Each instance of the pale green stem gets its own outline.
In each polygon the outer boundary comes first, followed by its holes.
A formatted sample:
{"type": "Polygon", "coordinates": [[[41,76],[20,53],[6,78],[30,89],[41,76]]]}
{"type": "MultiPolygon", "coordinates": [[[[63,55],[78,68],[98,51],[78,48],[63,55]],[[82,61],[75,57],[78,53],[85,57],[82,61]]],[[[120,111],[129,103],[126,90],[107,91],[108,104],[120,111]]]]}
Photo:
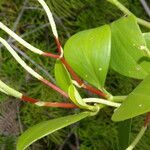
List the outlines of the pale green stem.
{"type": "Polygon", "coordinates": [[[7,92],[0,88],[0,90],[1,92],[6,94],[9,95],[7,92]]]}
{"type": "Polygon", "coordinates": [[[114,107],[118,107],[116,108],[120,107],[121,104],[119,103],[112,102],[104,99],[94,98],[86,98],[82,100],[87,103],[97,103],[106,105],[114,107]]]}
{"type": "Polygon", "coordinates": [[[22,97],[22,93],[19,92],[10,87],[0,80],[0,90],[1,88],[4,92],[5,93],[6,93],[17,98],[21,98],[22,97]]]}
{"type": "Polygon", "coordinates": [[[42,79],[44,78],[37,73],[25,63],[13,49],[8,43],[7,41],[0,37],[0,41],[12,55],[21,66],[28,72],[33,76],[36,78],[40,80],[41,79],[42,79]]]}
{"type": "Polygon", "coordinates": [[[133,150],[133,149],[137,144],[140,140],[144,134],[147,128],[147,126],[145,127],[143,126],[137,136],[128,148],[125,149],[128,150],[133,150]]]}
{"type": "Polygon", "coordinates": [[[79,88],[81,88],[84,86],[80,85],[79,84],[77,81],[73,80],[71,80],[74,85],[79,88]]]}
{"type": "Polygon", "coordinates": [[[128,96],[113,96],[113,100],[111,101],[116,102],[122,103],[127,97],[128,96]]]}
{"type": "Polygon", "coordinates": [[[51,26],[52,30],[53,33],[56,38],[58,38],[58,35],[56,26],[52,13],[49,8],[47,4],[46,4],[44,0],[38,0],[38,1],[42,6],[46,13],[51,26]]]}
{"type": "MultiPolygon", "coordinates": [[[[46,13],[50,24],[51,26],[54,37],[59,41],[58,33],[57,30],[55,22],[51,11],[47,4],[46,4],[44,0],[38,0],[38,1],[42,6],[46,13]]],[[[61,53],[60,58],[63,57],[63,49],[61,45],[60,46],[61,53]]]]}
{"type": "Polygon", "coordinates": [[[33,52],[38,54],[41,55],[44,53],[44,52],[37,48],[33,46],[24,40],[11,30],[1,22],[0,23],[0,28],[10,35],[12,37],[21,44],[25,47],[33,52]]]}
{"type": "MultiPolygon", "coordinates": [[[[131,12],[123,5],[117,0],[106,0],[109,2],[113,4],[125,14],[128,15],[132,15],[130,14],[135,15],[131,12]]],[[[150,22],[144,20],[140,18],[136,17],[137,21],[139,24],[144,26],[150,29],[150,22]]]]}
{"type": "MultiPolygon", "coordinates": [[[[107,95],[106,98],[108,101],[113,101],[113,95],[112,95],[104,88],[102,88],[103,93],[105,93],[107,95]]],[[[100,87],[99,90],[101,90],[100,87]]]]}

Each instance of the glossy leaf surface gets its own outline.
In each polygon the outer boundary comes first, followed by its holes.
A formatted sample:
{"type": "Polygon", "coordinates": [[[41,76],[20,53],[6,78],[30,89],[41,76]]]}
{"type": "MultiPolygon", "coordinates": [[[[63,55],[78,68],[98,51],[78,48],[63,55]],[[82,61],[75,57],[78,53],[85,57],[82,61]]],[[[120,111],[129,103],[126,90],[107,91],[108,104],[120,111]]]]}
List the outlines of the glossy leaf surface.
{"type": "Polygon", "coordinates": [[[94,106],[91,106],[85,103],[83,99],[81,97],[79,93],[76,88],[72,85],[69,87],[68,93],[70,98],[73,102],[75,104],[78,106],[79,106],[79,108],[87,109],[96,111],[97,107],[95,110],[94,106]]]}
{"type": "Polygon", "coordinates": [[[128,16],[130,17],[124,17],[116,21],[111,24],[112,38],[112,44],[111,67],[116,71],[121,74],[126,76],[135,78],[140,79],[144,79],[150,72],[150,63],[149,58],[145,56],[145,52],[144,49],[146,49],[146,43],[142,34],[137,23],[135,18],[132,16],[128,16]]]}
{"type": "Polygon", "coordinates": [[[128,119],[145,113],[150,111],[150,75],[148,75],[129,95],[124,101],[122,105],[115,111],[112,117],[112,120],[115,121],[120,121],[128,119]]]}
{"type": "Polygon", "coordinates": [[[110,60],[110,54],[111,36],[110,27],[107,25],[104,26],[84,31],[78,33],[74,35],[69,39],[65,45],[64,50],[64,55],[67,61],[71,66],[76,73],[83,79],[89,83],[93,85],[98,88],[102,88],[104,85],[107,73],[110,60]]]}
{"type": "Polygon", "coordinates": [[[43,137],[48,135],[49,134],[54,132],[65,127],[78,121],[90,115],[92,113],[90,112],[83,112],[78,114],[72,115],[68,115],[70,116],[63,117],[56,119],[51,120],[40,123],[32,127],[27,130],[19,137],[17,145],[17,150],[23,150],[33,143],[34,142],[43,137]]]}
{"type": "Polygon", "coordinates": [[[70,75],[64,65],[58,60],[57,60],[55,64],[55,78],[58,85],[59,86],[66,92],[68,93],[68,89],[69,87],[72,83],[70,75]]]}
{"type": "Polygon", "coordinates": [[[143,35],[145,39],[147,46],[149,49],[150,51],[150,32],[146,33],[143,34],[143,35]]]}

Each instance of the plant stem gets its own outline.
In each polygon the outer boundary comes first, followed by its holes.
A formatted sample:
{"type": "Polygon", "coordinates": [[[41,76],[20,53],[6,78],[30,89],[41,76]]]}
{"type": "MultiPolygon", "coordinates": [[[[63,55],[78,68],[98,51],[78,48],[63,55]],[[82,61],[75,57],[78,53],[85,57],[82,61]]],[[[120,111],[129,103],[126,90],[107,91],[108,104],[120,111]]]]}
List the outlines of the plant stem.
{"type": "Polygon", "coordinates": [[[95,88],[83,82],[78,76],[67,62],[63,56],[60,60],[61,60],[61,61],[64,65],[73,78],[79,85],[80,86],[85,89],[89,91],[102,97],[107,99],[108,97],[108,95],[103,92],[102,91],[95,88]]]}
{"type": "Polygon", "coordinates": [[[6,91],[1,88],[0,89],[1,92],[6,94],[9,95],[6,91]]]}
{"type": "Polygon", "coordinates": [[[137,22],[141,25],[146,27],[150,29],[150,22],[147,21],[140,18],[137,18],[137,22]]]}
{"type": "Polygon", "coordinates": [[[29,102],[38,106],[43,107],[43,106],[48,107],[64,108],[79,108],[77,106],[71,103],[67,103],[53,102],[48,102],[40,101],[36,99],[28,97],[24,95],[21,97],[21,100],[28,102],[29,102]]]}
{"type": "Polygon", "coordinates": [[[34,104],[37,104],[35,105],[41,106],[50,107],[63,108],[67,108],[68,109],[73,108],[77,108],[79,107],[71,103],[67,103],[53,102],[46,102],[40,101],[34,104]]]}
{"type": "Polygon", "coordinates": [[[13,96],[17,98],[21,98],[22,97],[22,93],[19,92],[15,90],[7,85],[2,81],[0,79],[0,86],[1,92],[6,93],[9,95],[13,96]]]}
{"type": "Polygon", "coordinates": [[[12,55],[21,66],[29,73],[34,77],[39,80],[41,81],[53,89],[58,92],[65,97],[68,98],[68,94],[66,93],[54,84],[49,81],[45,79],[40,75],[36,72],[24,62],[14,50],[8,43],[7,41],[0,37],[0,41],[12,55]]]}
{"type": "Polygon", "coordinates": [[[83,102],[90,103],[98,103],[110,106],[114,107],[118,107],[116,108],[120,107],[121,104],[119,103],[117,103],[105,100],[106,99],[92,98],[87,98],[83,99],[85,101],[83,102]]]}
{"type": "Polygon", "coordinates": [[[28,97],[17,91],[10,87],[0,80],[0,91],[4,93],[15,97],[27,102],[29,102],[38,106],[54,107],[65,108],[77,108],[79,107],[71,103],[66,103],[52,102],[48,102],[40,101],[36,99],[28,97]]]}
{"type": "MultiPolygon", "coordinates": [[[[116,6],[117,8],[121,10],[124,14],[128,15],[132,15],[131,14],[135,16],[131,11],[130,11],[122,4],[117,0],[106,0],[116,6]]],[[[144,26],[150,29],[150,22],[144,20],[140,18],[136,17],[137,21],[140,25],[144,26]]]]}
{"type": "Polygon", "coordinates": [[[116,102],[120,102],[120,103],[124,101],[127,96],[113,96],[113,100],[111,101],[116,102]]]}
{"type": "Polygon", "coordinates": [[[109,99],[109,95],[105,94],[104,92],[89,85],[85,83],[83,84],[83,88],[91,92],[92,93],[96,94],[97,95],[106,99],[109,99]]]}
{"type": "Polygon", "coordinates": [[[33,46],[24,40],[11,30],[1,22],[0,23],[0,28],[12,37],[21,44],[25,47],[31,51],[40,55],[41,55],[54,58],[58,58],[61,56],[53,54],[52,53],[44,52],[41,50],[33,46]]]}
{"type": "Polygon", "coordinates": [[[144,134],[147,128],[147,125],[146,127],[144,126],[143,126],[135,139],[128,148],[125,149],[128,150],[132,150],[137,144],[140,140],[144,134]]]}
{"type": "Polygon", "coordinates": [[[77,81],[77,82],[81,87],[83,83],[83,82],[78,76],[67,62],[63,56],[60,60],[64,65],[68,71],[72,76],[75,81],[77,81]]]}
{"type": "Polygon", "coordinates": [[[54,79],[50,73],[42,66],[38,64],[33,60],[25,53],[21,50],[12,44],[10,44],[13,49],[23,57],[30,62],[32,63],[30,64],[33,64],[39,71],[43,72],[45,76],[47,76],[50,80],[51,81],[54,83],[56,83],[55,79],[54,79]]]}
{"type": "Polygon", "coordinates": [[[140,0],[141,3],[145,11],[150,18],[150,10],[149,6],[145,0],[140,0]]]}
{"type": "Polygon", "coordinates": [[[38,0],[38,1],[42,6],[46,13],[50,24],[51,26],[52,31],[54,36],[57,47],[57,49],[60,55],[59,58],[63,64],[64,64],[66,68],[72,76],[75,81],[77,81],[78,84],[82,87],[92,92],[93,93],[94,93],[107,99],[109,96],[103,92],[91,86],[84,83],[73,70],[67,62],[63,56],[63,49],[61,45],[61,43],[59,39],[57,30],[54,18],[53,17],[52,13],[48,6],[45,2],[44,0],[38,0]]]}
{"type": "Polygon", "coordinates": [[[46,13],[51,26],[52,30],[54,36],[58,39],[58,35],[56,25],[52,14],[48,6],[45,2],[44,0],[38,0],[38,1],[42,6],[46,13]]]}
{"type": "Polygon", "coordinates": [[[135,139],[132,143],[126,150],[132,150],[137,144],[140,140],[144,134],[146,130],[148,125],[150,122],[150,111],[149,114],[148,112],[144,122],[144,126],[143,126],[135,139]]]}
{"type": "Polygon", "coordinates": [[[40,79],[41,82],[42,80],[42,82],[50,87],[61,94],[62,95],[67,98],[69,98],[68,94],[55,85],[52,83],[45,79],[40,79]]]}
{"type": "Polygon", "coordinates": [[[51,26],[54,37],[58,48],[58,52],[59,52],[61,57],[63,57],[63,49],[60,43],[57,31],[56,25],[51,11],[48,6],[45,2],[44,0],[38,0],[38,1],[42,6],[46,13],[51,26]]]}
{"type": "Polygon", "coordinates": [[[144,125],[145,127],[148,126],[148,125],[150,121],[150,112],[148,113],[147,114],[147,115],[145,119],[144,125]]]}

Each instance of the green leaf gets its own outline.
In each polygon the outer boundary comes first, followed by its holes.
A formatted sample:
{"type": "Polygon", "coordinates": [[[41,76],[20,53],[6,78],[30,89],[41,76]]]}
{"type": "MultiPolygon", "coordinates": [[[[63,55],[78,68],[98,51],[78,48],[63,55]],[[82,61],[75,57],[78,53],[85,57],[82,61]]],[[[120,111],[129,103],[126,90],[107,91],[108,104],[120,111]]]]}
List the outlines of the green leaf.
{"type": "Polygon", "coordinates": [[[91,115],[91,112],[83,112],[78,114],[77,114],[59,118],[58,119],[54,119],[47,121],[42,122],[36,125],[35,125],[24,132],[19,138],[17,144],[17,150],[23,150],[33,143],[34,142],[41,138],[43,138],[43,137],[48,135],[49,134],[54,132],[65,127],[74,123],[86,117],[91,115]]]}
{"type": "Polygon", "coordinates": [[[126,76],[135,78],[140,79],[144,79],[150,72],[150,64],[149,59],[145,54],[145,49],[147,49],[145,40],[136,21],[135,17],[131,16],[127,17],[124,17],[116,21],[111,24],[112,38],[112,47],[111,66],[112,68],[119,73],[126,76]]]}
{"type": "Polygon", "coordinates": [[[97,107],[96,106],[92,106],[85,103],[83,99],[81,97],[79,93],[76,88],[72,85],[70,85],[68,92],[70,98],[73,102],[75,104],[78,106],[80,107],[78,108],[89,109],[87,110],[97,111],[97,107]]]}
{"type": "Polygon", "coordinates": [[[124,150],[128,147],[130,140],[131,127],[132,119],[128,119],[130,120],[126,120],[118,123],[118,150],[124,150]]]}
{"type": "Polygon", "coordinates": [[[110,27],[107,25],[104,26],[84,31],[78,33],[74,35],[69,39],[65,45],[64,50],[64,55],[67,61],[71,66],[76,73],[83,79],[98,88],[102,88],[104,85],[108,69],[110,58],[110,54],[111,36],[110,27]]]}
{"type": "Polygon", "coordinates": [[[128,119],[145,113],[150,111],[150,75],[149,75],[134,89],[124,101],[122,105],[115,111],[112,117],[112,120],[115,121],[120,121],[128,119]]]}
{"type": "Polygon", "coordinates": [[[146,33],[143,33],[143,35],[145,39],[147,46],[149,49],[150,51],[150,32],[146,33]]]}
{"type": "Polygon", "coordinates": [[[70,75],[64,65],[58,60],[57,60],[55,64],[55,76],[57,84],[66,92],[68,92],[68,89],[69,87],[72,83],[70,75]]]}

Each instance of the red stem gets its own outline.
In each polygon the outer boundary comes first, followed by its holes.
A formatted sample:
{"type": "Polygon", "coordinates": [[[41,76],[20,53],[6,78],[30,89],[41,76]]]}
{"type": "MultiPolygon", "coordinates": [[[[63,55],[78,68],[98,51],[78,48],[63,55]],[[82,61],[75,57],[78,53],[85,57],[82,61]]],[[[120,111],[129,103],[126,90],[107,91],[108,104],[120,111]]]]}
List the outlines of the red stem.
{"type": "Polygon", "coordinates": [[[69,72],[72,76],[74,80],[78,82],[79,85],[83,87],[83,88],[88,90],[89,91],[102,97],[107,98],[107,95],[101,91],[89,85],[84,83],[73,70],[69,64],[67,62],[64,57],[60,59],[62,60],[61,61],[65,66],[69,72]]]}
{"type": "Polygon", "coordinates": [[[53,107],[66,108],[79,108],[75,105],[70,103],[65,103],[51,102],[45,102],[45,106],[49,107],[53,107]]]}
{"type": "Polygon", "coordinates": [[[78,82],[79,85],[85,84],[84,83],[77,75],[73,70],[69,64],[67,62],[64,57],[60,59],[61,61],[65,66],[69,72],[72,76],[74,80],[78,82]]]}
{"type": "Polygon", "coordinates": [[[144,127],[146,127],[150,122],[150,112],[148,112],[146,118],[145,117],[144,127]]]}
{"type": "MultiPolygon", "coordinates": [[[[72,76],[75,81],[77,81],[77,83],[85,89],[86,89],[91,92],[105,98],[107,98],[107,95],[100,90],[97,89],[83,82],[79,77],[74,71],[71,67],[67,62],[63,56],[60,60],[61,60],[61,61],[67,69],[72,76]]],[[[61,94],[65,97],[68,98],[68,94],[63,91],[59,88],[50,82],[44,79],[42,80],[40,80],[55,90],[61,94]]],[[[51,57],[51,54],[47,53],[44,53],[44,57],[45,56],[51,57]]],[[[60,56],[58,55],[54,55],[57,56],[52,58],[59,58],[60,56]]]]}
{"type": "Polygon", "coordinates": [[[38,102],[42,102],[45,104],[42,106],[50,107],[65,108],[77,108],[79,107],[71,103],[66,103],[52,102],[47,102],[39,101],[36,99],[28,97],[23,95],[21,99],[21,100],[32,103],[32,104],[36,104],[38,102]]]}
{"type": "Polygon", "coordinates": [[[67,98],[69,98],[68,94],[66,93],[58,87],[47,80],[45,79],[40,80],[45,84],[52,88],[56,91],[60,93],[62,95],[67,98]]]}
{"type": "MultiPolygon", "coordinates": [[[[97,89],[89,85],[84,83],[74,71],[71,67],[67,62],[63,56],[60,60],[61,60],[61,61],[65,66],[69,72],[72,76],[75,81],[77,81],[77,83],[85,89],[86,89],[91,92],[107,99],[107,95],[100,90],[97,89]]],[[[40,81],[42,81],[43,82],[54,89],[55,90],[67,98],[68,98],[68,94],[66,93],[56,86],[48,81],[44,79],[40,81]]],[[[60,39],[58,39],[55,37],[54,36],[57,47],[58,52],[61,54],[61,44],[59,40],[60,39]]],[[[53,54],[49,53],[46,53],[46,51],[43,55],[48,57],[59,58],[61,57],[58,55],[53,54]]]]}
{"type": "Polygon", "coordinates": [[[107,95],[101,91],[87,84],[83,84],[86,85],[82,88],[84,88],[95,94],[96,94],[107,99],[107,95]]]}
{"type": "Polygon", "coordinates": [[[57,47],[58,52],[61,54],[61,47],[62,47],[60,42],[59,39],[58,39],[55,37],[54,36],[57,47]]]}
{"type": "Polygon", "coordinates": [[[51,57],[56,59],[60,57],[61,56],[50,53],[44,52],[42,55],[44,56],[51,57]]]}
{"type": "Polygon", "coordinates": [[[29,102],[33,104],[39,101],[33,98],[28,97],[23,95],[21,99],[24,101],[29,102]]]}

